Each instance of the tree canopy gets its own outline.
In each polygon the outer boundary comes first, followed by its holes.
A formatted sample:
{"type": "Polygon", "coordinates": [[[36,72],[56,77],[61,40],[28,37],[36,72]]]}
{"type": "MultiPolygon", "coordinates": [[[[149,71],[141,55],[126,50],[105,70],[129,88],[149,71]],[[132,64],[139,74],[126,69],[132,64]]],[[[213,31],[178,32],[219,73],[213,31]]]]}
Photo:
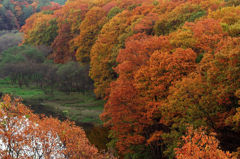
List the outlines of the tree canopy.
{"type": "Polygon", "coordinates": [[[31,16],[22,28],[25,36],[24,43],[35,45],[49,45],[53,51],[48,57],[52,59],[57,63],[66,63],[70,61],[77,61],[83,66],[90,66],[89,75],[94,83],[96,97],[106,99],[104,111],[101,116],[104,123],[110,130],[111,142],[107,145],[116,149],[119,156],[126,159],[155,158],[216,158],[239,158],[240,154],[239,120],[240,78],[240,35],[239,2],[234,0],[113,0],[68,0],[64,6],[37,13],[31,16]],[[193,152],[197,156],[192,156],[193,152]]]}

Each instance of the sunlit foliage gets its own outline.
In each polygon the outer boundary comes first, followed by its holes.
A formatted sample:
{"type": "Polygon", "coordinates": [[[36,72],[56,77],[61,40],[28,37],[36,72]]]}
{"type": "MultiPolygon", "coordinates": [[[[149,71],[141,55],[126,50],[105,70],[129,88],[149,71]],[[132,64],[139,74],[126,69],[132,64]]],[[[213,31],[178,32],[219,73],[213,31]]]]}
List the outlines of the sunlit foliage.
{"type": "Polygon", "coordinates": [[[119,156],[123,158],[194,158],[190,153],[196,153],[197,158],[233,158],[240,154],[239,120],[240,60],[240,42],[239,37],[240,33],[239,2],[234,0],[145,0],[68,0],[65,6],[58,9],[42,12],[34,15],[28,19],[26,24],[22,29],[25,34],[25,43],[37,45],[41,44],[52,46],[53,52],[49,57],[58,63],[65,63],[72,60],[77,61],[82,65],[90,65],[89,75],[94,82],[96,97],[106,99],[105,109],[101,117],[107,127],[111,129],[110,137],[112,139],[108,146],[116,149],[119,156]],[[212,137],[211,132],[217,133],[212,137]],[[197,139],[198,143],[191,143],[197,139]]]}

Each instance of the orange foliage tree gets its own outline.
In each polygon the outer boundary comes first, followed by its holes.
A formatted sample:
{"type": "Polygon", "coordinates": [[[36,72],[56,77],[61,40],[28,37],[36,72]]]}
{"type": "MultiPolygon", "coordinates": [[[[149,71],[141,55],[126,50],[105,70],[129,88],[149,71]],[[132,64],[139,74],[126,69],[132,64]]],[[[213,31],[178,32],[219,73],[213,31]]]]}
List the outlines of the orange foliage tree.
{"type": "Polygon", "coordinates": [[[76,54],[77,61],[79,61],[83,63],[89,63],[90,57],[90,51],[97,38],[97,36],[99,33],[102,27],[105,23],[107,21],[106,17],[106,13],[102,8],[96,7],[94,7],[88,11],[85,18],[82,22],[80,26],[80,33],[74,40],[74,47],[77,47],[76,54]]]}
{"type": "Polygon", "coordinates": [[[66,2],[66,4],[60,9],[55,11],[54,14],[57,18],[58,26],[58,34],[51,46],[52,46],[53,50],[53,54],[49,57],[53,58],[56,63],[62,63],[76,59],[75,58],[75,50],[72,49],[74,36],[75,37],[80,33],[80,29],[79,28],[81,23],[84,18],[86,13],[88,10],[88,4],[86,1],[82,0],[74,0],[70,1],[70,0],[66,2]]]}
{"type": "Polygon", "coordinates": [[[0,140],[1,140],[0,154],[1,158],[42,158],[40,157],[49,158],[53,157],[60,158],[83,158],[90,159],[98,158],[100,159],[111,158],[110,154],[100,154],[96,148],[90,144],[83,129],[79,127],[75,126],[74,122],[66,121],[62,122],[56,119],[50,117],[50,118],[33,114],[26,106],[19,102],[19,99],[11,100],[10,96],[6,95],[1,103],[0,114],[1,126],[1,136],[0,140]]]}
{"type": "Polygon", "coordinates": [[[214,51],[221,39],[222,39],[227,35],[223,30],[220,24],[217,20],[211,19],[203,19],[194,23],[190,22],[185,23],[185,24],[182,28],[175,32],[171,34],[170,33],[170,37],[172,45],[176,47],[191,48],[196,52],[199,54],[202,54],[206,52],[210,52],[214,51]]]}
{"type": "Polygon", "coordinates": [[[99,97],[105,98],[109,93],[108,89],[111,82],[116,79],[117,76],[113,69],[116,65],[116,58],[118,54],[118,50],[124,47],[124,43],[126,38],[134,34],[132,28],[135,23],[139,19],[143,17],[147,14],[151,12],[152,6],[142,6],[136,8],[132,10],[125,10],[115,16],[107,23],[103,27],[100,33],[96,42],[93,46],[90,53],[90,57],[91,61],[90,64],[91,68],[89,73],[91,78],[95,81],[95,94],[99,97]]]}
{"type": "MultiPolygon", "coordinates": [[[[146,64],[154,50],[159,50],[161,49],[166,50],[171,47],[169,44],[168,40],[164,37],[159,38],[150,36],[140,33],[128,38],[126,42],[126,48],[120,51],[117,60],[120,64],[115,69],[119,76],[118,80],[111,84],[111,92],[107,104],[105,105],[104,112],[101,117],[106,120],[105,121],[107,125],[111,126],[113,133],[118,140],[116,144],[117,148],[119,149],[120,153],[125,154],[129,153],[133,150],[128,149],[133,145],[143,145],[145,139],[143,135],[138,132],[143,131],[144,125],[139,125],[138,121],[146,118],[140,114],[144,111],[142,106],[140,106],[142,101],[137,98],[138,96],[136,88],[134,86],[134,73],[138,70],[140,66],[146,64]],[[130,136],[129,132],[133,132],[130,136]]],[[[145,156],[144,152],[142,152],[145,156]]]]}
{"type": "Polygon", "coordinates": [[[40,45],[45,45],[50,46],[52,42],[53,42],[57,35],[57,29],[58,31],[57,25],[56,18],[53,14],[40,12],[33,15],[26,20],[26,24],[21,28],[21,30],[24,34],[24,39],[23,43],[25,44],[40,45]]]}
{"type": "Polygon", "coordinates": [[[210,159],[236,159],[236,157],[233,157],[230,152],[225,152],[219,149],[219,141],[215,138],[214,134],[210,135],[207,135],[205,131],[201,128],[197,130],[193,130],[193,128],[192,127],[188,128],[187,136],[182,137],[184,142],[181,148],[176,148],[176,158],[179,159],[203,159],[201,158],[210,159]]]}
{"type": "Polygon", "coordinates": [[[220,21],[222,26],[224,30],[228,32],[230,36],[236,37],[240,35],[240,20],[239,15],[238,17],[240,10],[239,12],[240,6],[234,7],[236,6],[232,6],[230,7],[225,7],[210,13],[209,16],[210,17],[220,21]]]}
{"type": "Polygon", "coordinates": [[[235,133],[239,133],[239,129],[237,127],[237,109],[239,106],[238,100],[239,80],[239,66],[236,64],[239,63],[239,45],[238,43],[239,39],[227,38],[219,43],[215,49],[216,50],[214,54],[210,53],[205,53],[202,60],[198,66],[197,71],[178,82],[170,90],[170,94],[167,98],[167,101],[163,111],[165,120],[171,129],[171,131],[165,135],[165,142],[170,145],[168,151],[172,151],[170,149],[175,147],[178,139],[186,130],[187,124],[191,124],[195,127],[207,126],[208,128],[217,132],[217,136],[220,140],[220,141],[225,143],[226,149],[237,150],[239,139],[235,133]],[[235,136],[235,142],[230,142],[228,138],[232,139],[232,136],[235,136]]]}
{"type": "Polygon", "coordinates": [[[125,49],[121,50],[116,61],[120,63],[115,69],[119,75],[117,81],[111,84],[111,92],[104,110],[102,117],[112,126],[112,130],[118,140],[117,141],[116,145],[120,152],[121,153],[130,155],[142,150],[143,150],[149,140],[150,146],[150,150],[144,154],[149,153],[153,156],[161,155],[161,152],[155,147],[151,145],[152,141],[155,141],[152,136],[156,136],[155,132],[158,133],[162,128],[161,123],[157,123],[160,121],[155,121],[159,112],[160,102],[167,94],[169,85],[170,86],[179,79],[195,69],[195,64],[196,54],[190,49],[187,50],[179,49],[170,54],[171,49],[171,45],[166,37],[153,37],[142,34],[137,34],[127,40],[125,49]],[[154,130],[153,127],[158,128],[158,130],[154,130]]]}

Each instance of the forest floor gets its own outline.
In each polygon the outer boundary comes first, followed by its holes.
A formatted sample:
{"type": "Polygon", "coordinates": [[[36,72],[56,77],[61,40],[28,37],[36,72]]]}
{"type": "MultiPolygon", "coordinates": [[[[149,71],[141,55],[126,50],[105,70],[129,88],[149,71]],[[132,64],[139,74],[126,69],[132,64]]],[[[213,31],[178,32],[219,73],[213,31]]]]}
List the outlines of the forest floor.
{"type": "Polygon", "coordinates": [[[90,124],[97,125],[101,124],[101,119],[100,121],[99,116],[103,110],[104,101],[96,99],[93,92],[79,93],[81,92],[72,92],[68,94],[55,90],[53,95],[45,94],[43,90],[35,87],[24,87],[20,88],[17,84],[10,84],[9,80],[4,79],[0,79],[0,92],[14,96],[20,97],[23,99],[23,103],[31,108],[35,113],[48,115],[49,116],[57,117],[61,119],[68,119],[74,121],[79,125],[86,126],[90,124]]]}

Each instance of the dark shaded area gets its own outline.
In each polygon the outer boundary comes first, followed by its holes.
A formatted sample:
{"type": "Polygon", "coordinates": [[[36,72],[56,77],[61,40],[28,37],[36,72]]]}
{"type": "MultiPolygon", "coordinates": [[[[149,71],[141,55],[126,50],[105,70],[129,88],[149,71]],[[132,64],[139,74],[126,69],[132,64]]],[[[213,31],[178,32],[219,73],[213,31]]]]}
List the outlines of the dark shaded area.
{"type": "MultiPolygon", "coordinates": [[[[43,114],[49,117],[51,116],[55,118],[57,118],[62,121],[67,120],[69,119],[62,113],[62,112],[54,110],[46,106],[39,103],[38,105],[33,101],[27,100],[23,100],[23,104],[27,106],[32,110],[33,110],[34,113],[39,114],[43,114]]],[[[90,129],[94,127],[94,124],[92,123],[85,123],[77,121],[73,121],[77,124],[76,125],[83,127],[85,129],[90,129]]]]}
{"type": "Polygon", "coordinates": [[[229,127],[224,127],[226,128],[218,129],[217,132],[217,136],[216,136],[219,141],[220,141],[220,145],[221,149],[225,150],[223,151],[228,151],[232,152],[237,151],[238,146],[239,148],[240,140],[240,134],[239,132],[235,132],[229,127]]]}

